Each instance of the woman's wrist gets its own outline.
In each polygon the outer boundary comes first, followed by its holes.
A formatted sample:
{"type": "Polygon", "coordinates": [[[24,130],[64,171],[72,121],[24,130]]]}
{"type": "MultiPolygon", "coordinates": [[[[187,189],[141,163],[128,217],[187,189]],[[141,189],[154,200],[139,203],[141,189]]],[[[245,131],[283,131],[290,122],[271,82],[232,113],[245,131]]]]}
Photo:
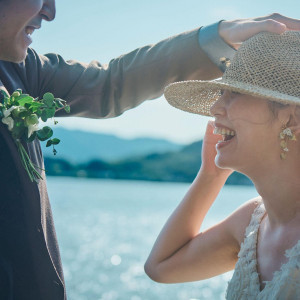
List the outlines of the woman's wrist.
{"type": "Polygon", "coordinates": [[[200,180],[204,180],[208,182],[215,182],[213,183],[219,182],[225,184],[226,181],[233,171],[229,169],[222,169],[215,171],[209,171],[201,167],[197,175],[196,179],[200,180]]]}

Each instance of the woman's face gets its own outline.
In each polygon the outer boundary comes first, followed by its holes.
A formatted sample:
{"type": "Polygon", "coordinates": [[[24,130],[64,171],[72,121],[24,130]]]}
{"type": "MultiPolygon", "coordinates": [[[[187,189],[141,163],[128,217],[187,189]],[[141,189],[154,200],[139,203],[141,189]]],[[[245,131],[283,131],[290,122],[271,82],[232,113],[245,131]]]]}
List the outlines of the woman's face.
{"type": "Polygon", "coordinates": [[[40,28],[43,19],[49,21],[53,20],[55,16],[55,0],[0,0],[0,60],[3,60],[15,62],[21,62],[26,56],[28,46],[33,42],[31,36],[35,30],[40,28]]]}
{"type": "Polygon", "coordinates": [[[274,159],[278,161],[280,154],[280,149],[278,136],[282,125],[274,116],[269,106],[269,102],[265,99],[227,91],[226,90],[210,110],[215,119],[216,133],[220,134],[223,128],[223,138],[226,141],[221,141],[216,145],[217,153],[215,160],[217,166],[224,168],[230,168],[241,172],[249,176],[254,172],[256,172],[268,165],[274,163],[274,159]]]}

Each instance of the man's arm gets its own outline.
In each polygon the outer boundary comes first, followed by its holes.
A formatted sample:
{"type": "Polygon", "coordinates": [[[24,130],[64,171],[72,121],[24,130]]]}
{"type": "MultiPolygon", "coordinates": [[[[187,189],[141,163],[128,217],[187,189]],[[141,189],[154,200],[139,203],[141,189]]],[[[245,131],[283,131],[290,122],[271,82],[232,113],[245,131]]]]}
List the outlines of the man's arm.
{"type": "Polygon", "coordinates": [[[223,72],[224,72],[226,68],[226,64],[223,58],[231,60],[233,57],[236,51],[233,47],[228,44],[220,37],[219,32],[219,28],[223,20],[218,22],[207,26],[202,27],[199,33],[199,43],[201,48],[215,65],[223,72]]]}
{"type": "Polygon", "coordinates": [[[129,109],[135,107],[147,99],[153,99],[162,95],[165,86],[172,82],[185,80],[196,79],[208,80],[221,76],[221,72],[207,57],[199,46],[198,39],[198,29],[166,39],[156,44],[143,47],[112,60],[108,65],[103,65],[98,62],[94,61],[89,64],[85,64],[74,61],[65,61],[57,54],[39,55],[30,49],[26,61],[27,76],[37,76],[35,81],[33,77],[27,82],[39,82],[38,86],[33,85],[31,89],[39,96],[46,92],[51,91],[55,96],[67,100],[71,106],[71,115],[94,118],[104,118],[117,116],[129,109]]]}
{"type": "MultiPolygon", "coordinates": [[[[269,31],[277,33],[281,33],[287,30],[300,30],[300,21],[282,16],[278,14],[273,14],[268,16],[251,19],[245,19],[221,22],[218,29],[219,37],[216,29],[213,34],[205,28],[200,30],[200,48],[199,44],[199,29],[177,35],[162,41],[156,44],[143,47],[112,60],[108,65],[103,65],[98,62],[94,61],[89,64],[85,64],[74,61],[64,61],[59,55],[53,54],[42,56],[37,54],[33,50],[29,50],[25,64],[26,82],[30,85],[28,90],[34,96],[40,96],[49,91],[53,92],[55,96],[67,100],[71,106],[71,115],[94,118],[105,118],[117,116],[127,110],[137,106],[145,100],[157,98],[162,95],[164,87],[173,81],[192,80],[209,80],[219,77],[223,74],[218,68],[220,61],[220,53],[226,49],[228,44],[235,48],[246,39],[261,31],[269,31]],[[214,42],[208,45],[208,40],[212,41],[218,39],[224,42],[220,52],[216,52],[214,42]],[[201,40],[205,34],[205,30],[212,39],[201,40]]],[[[63,116],[65,112],[61,111],[57,114],[63,116]]]]}

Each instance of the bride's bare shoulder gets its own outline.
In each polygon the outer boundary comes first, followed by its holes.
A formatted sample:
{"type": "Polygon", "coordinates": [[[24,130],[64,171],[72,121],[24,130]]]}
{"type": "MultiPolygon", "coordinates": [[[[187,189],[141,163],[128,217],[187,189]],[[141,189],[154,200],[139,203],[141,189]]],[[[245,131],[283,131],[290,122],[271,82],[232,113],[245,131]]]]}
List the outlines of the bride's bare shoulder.
{"type": "Polygon", "coordinates": [[[238,242],[240,246],[243,241],[245,235],[245,231],[251,220],[251,217],[256,207],[258,207],[262,202],[262,200],[260,196],[249,200],[236,209],[228,218],[230,219],[230,225],[232,232],[232,233],[238,242]]]}

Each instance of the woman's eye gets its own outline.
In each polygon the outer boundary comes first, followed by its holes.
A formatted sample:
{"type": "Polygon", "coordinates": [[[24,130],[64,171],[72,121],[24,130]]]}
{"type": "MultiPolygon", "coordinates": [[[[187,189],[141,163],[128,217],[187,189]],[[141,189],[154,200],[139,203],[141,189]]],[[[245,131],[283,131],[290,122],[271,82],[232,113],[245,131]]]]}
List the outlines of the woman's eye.
{"type": "Polygon", "coordinates": [[[230,92],[234,95],[240,95],[240,93],[238,92],[232,91],[230,92]]]}

